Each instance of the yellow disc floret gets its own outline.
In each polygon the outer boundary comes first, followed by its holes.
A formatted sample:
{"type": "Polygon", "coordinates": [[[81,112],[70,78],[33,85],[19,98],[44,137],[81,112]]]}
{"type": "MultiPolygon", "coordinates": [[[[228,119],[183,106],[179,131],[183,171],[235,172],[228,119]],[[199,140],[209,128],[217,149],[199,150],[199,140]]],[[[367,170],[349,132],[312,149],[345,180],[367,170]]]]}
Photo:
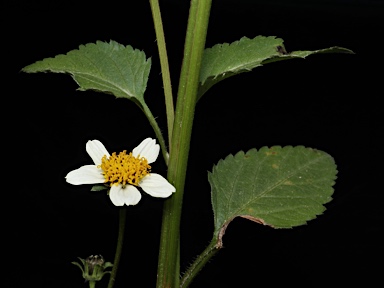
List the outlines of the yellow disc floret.
{"type": "Polygon", "coordinates": [[[132,152],[127,155],[125,150],[117,155],[115,151],[109,158],[105,154],[102,159],[102,163],[98,167],[103,170],[103,174],[105,178],[105,183],[110,183],[111,186],[115,184],[121,184],[124,186],[127,184],[138,186],[143,177],[150,173],[151,166],[148,163],[147,159],[143,157],[133,157],[132,152]]]}

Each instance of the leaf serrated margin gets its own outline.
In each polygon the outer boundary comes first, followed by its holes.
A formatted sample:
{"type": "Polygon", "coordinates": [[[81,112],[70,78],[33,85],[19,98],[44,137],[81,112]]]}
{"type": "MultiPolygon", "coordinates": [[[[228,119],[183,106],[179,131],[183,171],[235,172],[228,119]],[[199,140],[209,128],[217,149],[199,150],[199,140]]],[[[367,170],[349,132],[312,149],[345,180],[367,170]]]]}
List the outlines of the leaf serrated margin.
{"type": "MultiPolygon", "coordinates": [[[[270,147],[262,147],[259,151],[252,149],[245,153],[241,151],[234,156],[231,154],[224,159],[219,160],[219,161],[208,174],[208,178],[211,185],[211,196],[214,213],[215,223],[215,234],[217,238],[217,247],[222,247],[222,238],[228,225],[234,218],[239,217],[245,218],[254,222],[276,228],[291,228],[294,226],[302,225],[313,219],[324,212],[325,208],[323,205],[330,201],[333,191],[332,187],[335,183],[337,172],[333,157],[325,152],[315,149],[298,146],[294,147],[290,146],[280,147],[282,146],[274,146],[270,147]],[[223,209],[216,209],[220,201],[217,193],[220,193],[220,197],[226,194],[223,189],[219,189],[217,185],[222,181],[221,186],[230,189],[240,189],[238,192],[245,187],[250,187],[242,184],[239,186],[231,186],[227,180],[232,178],[224,171],[229,168],[233,173],[237,173],[239,169],[236,165],[236,160],[241,161],[244,159],[251,157],[253,161],[264,161],[269,157],[259,157],[261,152],[269,155],[280,154],[287,156],[289,160],[285,163],[291,164],[294,163],[292,167],[301,166],[301,168],[307,170],[309,174],[305,176],[302,170],[298,169],[287,175],[286,179],[274,178],[282,181],[289,180],[293,180],[292,175],[296,176],[301,175],[299,178],[303,177],[303,180],[309,181],[310,186],[306,186],[304,201],[305,205],[310,205],[308,210],[302,206],[300,211],[305,215],[298,214],[299,218],[296,219],[297,215],[293,214],[294,218],[288,218],[288,222],[279,220],[278,222],[268,222],[272,219],[268,217],[269,221],[265,221],[260,212],[244,213],[244,211],[251,211],[259,206],[247,206],[247,204],[242,205],[235,210],[229,210],[222,215],[223,209]],[[214,178],[221,177],[217,182],[214,178]],[[318,185],[320,185],[321,191],[318,191],[318,185]],[[307,162],[307,167],[302,165],[307,162]],[[218,176],[215,173],[223,174],[218,176]],[[319,179],[318,176],[325,176],[319,179]],[[315,186],[312,187],[313,182],[315,186]],[[316,188],[314,191],[312,188],[316,188]],[[293,152],[294,154],[290,156],[293,152]]],[[[264,170],[263,176],[268,175],[268,169],[271,170],[271,164],[276,165],[269,161],[267,167],[261,165],[264,170]]],[[[273,193],[280,193],[286,191],[286,188],[280,184],[276,186],[283,189],[272,189],[273,193]]],[[[288,193],[282,200],[288,200],[288,205],[292,199],[296,202],[295,197],[291,199],[288,193]]],[[[277,164],[285,164],[281,160],[279,155],[277,164]]],[[[293,195],[300,195],[300,190],[293,195]]],[[[254,202],[250,197],[248,203],[254,202]]],[[[252,166],[246,165],[247,169],[252,166]]],[[[261,193],[257,198],[264,199],[260,198],[261,193]]],[[[287,215],[283,213],[282,215],[287,215]]]]}
{"type": "Polygon", "coordinates": [[[30,73],[43,72],[62,73],[69,74],[79,86],[79,91],[91,90],[100,91],[105,93],[114,95],[115,97],[132,98],[143,104],[146,87],[151,65],[151,58],[146,59],[145,53],[128,45],[125,46],[111,39],[109,43],[97,40],[96,43],[89,43],[84,45],[80,45],[78,49],[72,50],[65,54],[60,54],[54,57],[43,59],[25,67],[20,71],[30,73]]]}

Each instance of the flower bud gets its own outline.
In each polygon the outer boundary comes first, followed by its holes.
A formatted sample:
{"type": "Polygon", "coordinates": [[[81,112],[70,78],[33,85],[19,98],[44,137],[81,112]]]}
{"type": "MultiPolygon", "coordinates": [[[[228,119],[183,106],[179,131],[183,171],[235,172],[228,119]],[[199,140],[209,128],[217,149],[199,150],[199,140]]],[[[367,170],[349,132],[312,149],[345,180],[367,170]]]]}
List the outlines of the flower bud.
{"type": "Polygon", "coordinates": [[[77,266],[81,269],[83,278],[87,281],[100,281],[105,274],[107,273],[111,273],[111,271],[105,271],[105,268],[106,269],[113,266],[113,264],[109,262],[105,262],[103,257],[100,255],[92,255],[88,257],[85,260],[79,257],[77,258],[81,261],[82,265],[77,262],[73,262],[71,263],[77,266]]]}

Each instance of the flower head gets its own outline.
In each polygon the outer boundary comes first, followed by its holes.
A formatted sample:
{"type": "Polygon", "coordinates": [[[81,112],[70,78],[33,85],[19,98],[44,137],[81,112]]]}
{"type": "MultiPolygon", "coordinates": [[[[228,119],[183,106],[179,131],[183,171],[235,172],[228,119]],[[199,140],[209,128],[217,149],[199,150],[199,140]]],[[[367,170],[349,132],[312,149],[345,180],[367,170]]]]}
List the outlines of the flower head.
{"type": "Polygon", "coordinates": [[[110,273],[112,272],[105,269],[112,267],[114,265],[113,264],[109,262],[105,262],[103,257],[100,255],[92,255],[84,259],[83,259],[79,257],[77,258],[81,261],[82,265],[77,262],[73,262],[71,263],[77,266],[81,269],[83,278],[87,281],[100,281],[105,274],[110,273]]]}
{"type": "Polygon", "coordinates": [[[155,139],[150,138],[146,138],[135,148],[128,155],[126,150],[117,154],[114,152],[111,156],[102,143],[97,140],[88,141],[86,145],[86,151],[92,159],[95,165],[86,165],[70,172],[65,177],[67,182],[74,185],[91,184],[104,184],[110,187],[109,195],[112,202],[115,206],[131,205],[135,205],[141,200],[141,194],[136,187],[140,187],[146,193],[154,197],[166,198],[176,191],[174,186],[169,183],[165,178],[160,175],[155,173],[151,173],[151,163],[155,162],[159,154],[160,148],[155,139]]]}

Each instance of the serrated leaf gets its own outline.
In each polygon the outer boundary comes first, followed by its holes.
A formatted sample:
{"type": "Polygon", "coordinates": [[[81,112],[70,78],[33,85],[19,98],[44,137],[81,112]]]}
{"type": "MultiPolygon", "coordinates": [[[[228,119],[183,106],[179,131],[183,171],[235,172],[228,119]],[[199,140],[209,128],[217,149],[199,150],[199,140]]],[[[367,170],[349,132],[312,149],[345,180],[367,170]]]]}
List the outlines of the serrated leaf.
{"type": "Polygon", "coordinates": [[[213,171],[208,174],[211,190],[212,204],[214,213],[215,233],[219,246],[222,245],[222,238],[229,223],[236,217],[241,217],[276,228],[290,228],[303,224],[326,211],[324,205],[330,201],[337,173],[336,165],[333,158],[325,152],[301,146],[294,147],[290,146],[282,147],[274,146],[270,148],[264,147],[259,150],[252,149],[245,153],[241,151],[234,156],[230,155],[213,167],[213,171]]]}
{"type": "Polygon", "coordinates": [[[227,78],[244,72],[248,72],[255,68],[263,65],[267,63],[297,58],[304,58],[312,54],[327,53],[354,53],[351,50],[340,47],[334,47],[312,51],[296,51],[288,53],[285,49],[282,39],[271,36],[267,37],[263,36],[258,36],[252,39],[245,37],[230,44],[226,43],[216,45],[211,48],[205,49],[202,61],[200,76],[200,85],[198,93],[198,100],[210,88],[215,84],[227,78]]]}
{"type": "Polygon", "coordinates": [[[146,58],[145,53],[130,46],[125,46],[113,41],[107,42],[97,41],[97,42],[79,46],[79,50],[73,50],[64,55],[57,55],[56,57],[43,59],[23,68],[22,71],[29,73],[43,72],[64,73],[70,74],[80,87],[79,90],[94,90],[112,94],[117,97],[132,98],[137,99],[140,103],[144,103],[144,92],[145,92],[151,65],[151,60],[146,58]]]}

